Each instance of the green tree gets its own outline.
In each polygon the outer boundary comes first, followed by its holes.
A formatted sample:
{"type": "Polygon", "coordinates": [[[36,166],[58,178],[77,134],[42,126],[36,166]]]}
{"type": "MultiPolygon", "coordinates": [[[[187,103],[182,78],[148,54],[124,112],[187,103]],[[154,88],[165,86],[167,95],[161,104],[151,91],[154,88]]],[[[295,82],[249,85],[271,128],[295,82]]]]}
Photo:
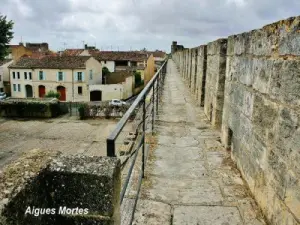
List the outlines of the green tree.
{"type": "Polygon", "coordinates": [[[7,53],[8,48],[7,46],[12,39],[13,37],[13,31],[12,33],[13,25],[14,24],[12,21],[8,21],[6,17],[7,16],[4,16],[0,15],[0,60],[3,60],[8,53],[8,51],[7,53]]]}
{"type": "Polygon", "coordinates": [[[111,73],[108,68],[104,66],[103,68],[102,66],[102,75],[105,76],[110,74],[111,73]]]}
{"type": "Polygon", "coordinates": [[[142,80],[141,73],[136,71],[135,73],[134,71],[135,83],[135,87],[138,87],[144,84],[144,82],[142,80]]]}

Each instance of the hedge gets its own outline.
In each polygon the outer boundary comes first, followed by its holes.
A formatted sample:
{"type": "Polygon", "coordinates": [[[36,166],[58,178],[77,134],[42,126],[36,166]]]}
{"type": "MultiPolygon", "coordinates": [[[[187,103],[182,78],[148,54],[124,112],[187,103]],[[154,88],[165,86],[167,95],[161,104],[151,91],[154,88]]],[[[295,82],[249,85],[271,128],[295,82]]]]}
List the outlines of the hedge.
{"type": "Polygon", "coordinates": [[[56,117],[62,114],[63,113],[61,109],[60,105],[58,101],[50,102],[52,101],[29,101],[23,100],[25,101],[18,101],[11,100],[7,101],[4,101],[0,102],[0,111],[2,116],[11,117],[38,117],[47,118],[56,117]]]}

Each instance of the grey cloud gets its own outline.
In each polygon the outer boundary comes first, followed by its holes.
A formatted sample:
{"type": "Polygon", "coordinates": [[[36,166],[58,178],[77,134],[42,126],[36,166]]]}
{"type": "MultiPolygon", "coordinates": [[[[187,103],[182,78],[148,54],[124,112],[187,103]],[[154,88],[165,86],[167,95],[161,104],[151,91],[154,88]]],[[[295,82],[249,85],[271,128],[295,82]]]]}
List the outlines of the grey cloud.
{"type": "Polygon", "coordinates": [[[15,37],[14,42],[18,42],[20,36],[26,37],[26,41],[48,41],[51,47],[56,50],[62,47],[61,41],[67,42],[69,47],[81,46],[83,40],[93,45],[96,41],[91,34],[97,37],[97,46],[112,46],[115,50],[118,46],[137,48],[161,49],[168,50],[172,40],[177,40],[187,46],[196,46],[215,39],[261,27],[267,24],[278,20],[297,15],[300,11],[300,0],[294,0],[271,0],[244,0],[244,4],[239,4],[238,0],[227,1],[223,0],[153,0],[149,1],[137,0],[92,0],[1,0],[2,6],[1,13],[6,14],[11,19],[15,21],[15,37]],[[13,1],[23,1],[24,8],[20,7],[13,1]],[[29,9],[30,13],[24,12],[29,9]]]}

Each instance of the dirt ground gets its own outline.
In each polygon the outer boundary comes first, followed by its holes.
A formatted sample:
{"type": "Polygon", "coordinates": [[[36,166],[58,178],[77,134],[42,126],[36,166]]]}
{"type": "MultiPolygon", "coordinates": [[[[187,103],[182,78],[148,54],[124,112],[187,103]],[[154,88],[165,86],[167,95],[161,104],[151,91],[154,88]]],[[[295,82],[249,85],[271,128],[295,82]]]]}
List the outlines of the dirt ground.
{"type": "MultiPolygon", "coordinates": [[[[16,159],[20,154],[29,150],[37,148],[47,150],[60,151],[64,154],[81,154],[102,156],[106,154],[106,138],[115,127],[118,121],[115,119],[104,119],[78,120],[77,118],[67,117],[60,117],[62,118],[48,119],[32,119],[28,120],[0,118],[0,168],[1,168],[12,160],[16,159]]],[[[124,133],[127,131],[125,128],[124,133]]]]}

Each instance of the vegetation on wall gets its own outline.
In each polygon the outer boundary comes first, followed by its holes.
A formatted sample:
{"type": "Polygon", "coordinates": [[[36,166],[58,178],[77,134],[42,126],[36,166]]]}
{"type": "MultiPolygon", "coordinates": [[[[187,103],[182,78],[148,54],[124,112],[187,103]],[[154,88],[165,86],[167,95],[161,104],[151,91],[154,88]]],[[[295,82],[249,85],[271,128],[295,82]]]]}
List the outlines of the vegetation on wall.
{"type": "Polygon", "coordinates": [[[10,20],[9,22],[6,17],[7,16],[0,15],[0,60],[3,60],[8,53],[8,49],[7,45],[9,44],[13,37],[13,31],[12,33],[13,25],[14,23],[10,20]]]}
{"type": "Polygon", "coordinates": [[[102,75],[105,76],[110,74],[111,73],[108,68],[104,66],[103,68],[102,66],[102,75]]]}
{"type": "Polygon", "coordinates": [[[144,81],[142,80],[141,73],[136,71],[135,73],[134,71],[135,83],[135,87],[138,87],[144,85],[144,81]]]}
{"type": "Polygon", "coordinates": [[[60,93],[56,92],[51,90],[52,91],[50,91],[44,96],[47,98],[55,98],[59,99],[60,97],[60,93]]]}

